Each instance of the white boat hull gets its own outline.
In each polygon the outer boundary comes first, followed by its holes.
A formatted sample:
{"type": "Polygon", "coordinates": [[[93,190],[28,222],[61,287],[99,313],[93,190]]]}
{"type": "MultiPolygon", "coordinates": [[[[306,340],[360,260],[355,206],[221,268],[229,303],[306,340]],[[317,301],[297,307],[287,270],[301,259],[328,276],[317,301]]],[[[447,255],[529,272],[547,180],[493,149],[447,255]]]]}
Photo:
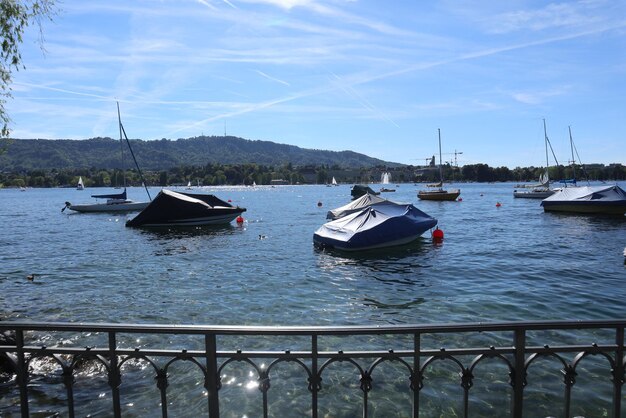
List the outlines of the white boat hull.
{"type": "Polygon", "coordinates": [[[544,199],[551,196],[555,193],[555,190],[549,190],[545,191],[514,191],[514,197],[517,198],[525,198],[540,199],[544,199]]]}
{"type": "Polygon", "coordinates": [[[69,209],[74,211],[83,213],[112,212],[125,212],[140,211],[148,206],[149,202],[125,202],[123,203],[110,203],[92,204],[72,205],[68,206],[69,209]]]}

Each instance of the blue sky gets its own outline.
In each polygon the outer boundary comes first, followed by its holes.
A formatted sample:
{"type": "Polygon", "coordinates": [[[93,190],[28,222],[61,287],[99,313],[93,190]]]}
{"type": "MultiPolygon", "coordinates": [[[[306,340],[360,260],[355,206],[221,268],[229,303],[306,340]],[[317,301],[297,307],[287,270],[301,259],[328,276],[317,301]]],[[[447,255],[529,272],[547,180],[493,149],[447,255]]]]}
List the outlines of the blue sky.
{"type": "Polygon", "coordinates": [[[520,0],[498,1],[447,0],[434,2],[397,0],[63,0],[54,22],[44,22],[44,53],[37,42],[38,30],[33,26],[25,36],[22,55],[26,68],[14,74],[13,97],[7,105],[13,138],[82,139],[100,136],[119,137],[115,101],[120,101],[123,122],[129,137],[147,140],[228,134],[254,140],[259,139],[316,149],[351,150],[388,161],[422,165],[427,157],[437,153],[437,128],[441,129],[444,160],[452,161],[456,150],[458,164],[486,163],[492,166],[542,166],[545,162],[542,119],[546,118],[548,134],[560,163],[567,163],[570,157],[568,125],[583,163],[626,163],[626,1],[594,0],[553,2],[520,0]]]}

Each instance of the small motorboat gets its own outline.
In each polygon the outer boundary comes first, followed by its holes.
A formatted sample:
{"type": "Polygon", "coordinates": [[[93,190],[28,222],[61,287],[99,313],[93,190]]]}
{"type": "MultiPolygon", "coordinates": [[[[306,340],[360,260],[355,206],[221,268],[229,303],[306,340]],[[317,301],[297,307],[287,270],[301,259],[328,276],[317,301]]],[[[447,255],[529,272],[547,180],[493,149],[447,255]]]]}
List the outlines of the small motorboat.
{"type": "Polygon", "coordinates": [[[223,224],[229,223],[246,210],[246,209],[225,202],[213,195],[207,194],[185,193],[162,189],[152,202],[136,216],[126,222],[126,226],[133,227],[189,226],[223,224]]]}
{"type": "Polygon", "coordinates": [[[626,212],[626,192],[617,185],[610,186],[595,186],[567,187],[563,188],[541,202],[544,211],[565,212],[592,214],[624,215],[626,212]]]}
{"type": "Polygon", "coordinates": [[[421,211],[411,204],[401,204],[385,201],[364,208],[359,211],[322,225],[313,235],[314,246],[324,249],[334,249],[346,251],[360,251],[407,244],[417,239],[426,231],[437,225],[437,220],[421,211]]]}
{"type": "Polygon", "coordinates": [[[147,207],[150,202],[138,202],[127,199],[126,187],[122,193],[114,194],[92,195],[91,197],[98,199],[107,199],[106,202],[98,203],[73,205],[69,202],[65,202],[65,206],[62,210],[63,212],[66,208],[74,211],[86,213],[111,212],[125,212],[140,211],[147,207]]]}

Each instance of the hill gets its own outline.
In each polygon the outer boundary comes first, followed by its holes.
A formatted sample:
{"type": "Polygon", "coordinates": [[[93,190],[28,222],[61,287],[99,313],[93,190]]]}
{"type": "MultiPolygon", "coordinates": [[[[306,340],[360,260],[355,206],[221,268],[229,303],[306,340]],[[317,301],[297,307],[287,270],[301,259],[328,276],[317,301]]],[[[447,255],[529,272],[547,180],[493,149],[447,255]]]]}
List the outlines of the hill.
{"type": "MultiPolygon", "coordinates": [[[[267,141],[251,140],[230,136],[202,136],[187,139],[169,140],[165,139],[149,141],[139,140],[131,140],[131,145],[141,168],[147,170],[165,170],[180,166],[202,166],[210,163],[233,164],[255,163],[261,165],[278,165],[288,163],[296,166],[319,165],[337,166],[343,168],[355,168],[381,166],[394,167],[402,166],[402,164],[388,162],[350,151],[333,151],[310,149],[267,141]]],[[[121,168],[120,149],[120,141],[109,138],[94,138],[83,140],[11,139],[6,153],[0,154],[0,170],[15,172],[36,169],[76,169],[96,167],[106,169],[121,168]]],[[[125,165],[127,169],[133,165],[127,147],[124,143],[125,165]]]]}

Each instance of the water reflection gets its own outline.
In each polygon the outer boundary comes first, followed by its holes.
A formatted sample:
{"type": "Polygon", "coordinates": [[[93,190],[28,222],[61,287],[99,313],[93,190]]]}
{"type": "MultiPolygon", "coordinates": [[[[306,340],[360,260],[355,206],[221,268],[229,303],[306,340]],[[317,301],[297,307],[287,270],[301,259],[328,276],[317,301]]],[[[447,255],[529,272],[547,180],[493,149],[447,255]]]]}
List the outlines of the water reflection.
{"type": "Polygon", "coordinates": [[[229,224],[222,225],[187,226],[173,227],[156,227],[152,228],[146,227],[136,229],[140,234],[146,236],[150,239],[161,240],[184,239],[189,238],[207,236],[214,236],[231,235],[241,228],[229,224]]]}
{"type": "Polygon", "coordinates": [[[314,251],[318,254],[317,264],[322,270],[332,271],[338,268],[353,266],[360,267],[364,267],[372,273],[378,272],[387,273],[404,273],[413,275],[418,274],[421,268],[430,267],[424,262],[431,245],[425,243],[422,238],[412,243],[406,245],[365,251],[353,252],[346,252],[329,249],[321,249],[314,247],[314,251]]]}
{"type": "Polygon", "coordinates": [[[194,253],[202,246],[206,245],[206,242],[236,234],[242,229],[239,227],[235,227],[230,224],[222,225],[188,226],[182,227],[142,228],[137,229],[140,235],[144,237],[157,246],[154,250],[154,255],[161,256],[179,255],[189,253],[194,253]]]}

